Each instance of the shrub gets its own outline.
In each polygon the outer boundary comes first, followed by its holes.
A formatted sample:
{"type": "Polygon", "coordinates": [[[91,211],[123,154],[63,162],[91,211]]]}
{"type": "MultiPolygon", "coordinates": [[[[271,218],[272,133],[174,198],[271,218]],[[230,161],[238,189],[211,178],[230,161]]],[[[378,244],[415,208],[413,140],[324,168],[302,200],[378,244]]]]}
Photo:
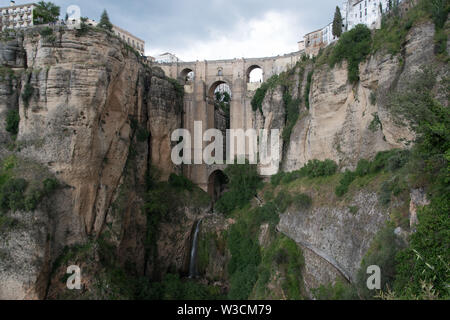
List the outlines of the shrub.
{"type": "Polygon", "coordinates": [[[13,135],[17,135],[19,130],[20,116],[18,111],[16,110],[11,110],[9,111],[8,111],[6,119],[6,131],[12,134],[13,135]]]}
{"type": "Polygon", "coordinates": [[[296,194],[293,198],[293,203],[295,207],[299,210],[306,210],[310,208],[312,204],[312,200],[311,197],[305,194],[296,194]]]}
{"type": "Polygon", "coordinates": [[[356,171],[356,175],[360,177],[362,177],[368,175],[370,172],[371,167],[371,163],[367,160],[365,159],[361,159],[358,163],[356,171]]]}
{"type": "Polygon", "coordinates": [[[229,179],[229,191],[224,194],[216,203],[216,209],[220,212],[225,213],[229,213],[237,208],[241,208],[247,204],[256,194],[257,190],[261,185],[261,179],[258,174],[256,165],[251,165],[247,163],[244,165],[234,165],[230,166],[225,170],[225,174],[229,179]]]}
{"type": "Polygon", "coordinates": [[[306,176],[311,178],[331,176],[335,174],[338,168],[337,164],[333,161],[328,159],[324,161],[314,160],[309,161],[300,171],[301,176],[306,176]]]}
{"type": "Polygon", "coordinates": [[[389,223],[377,233],[367,253],[361,263],[361,267],[357,274],[357,286],[360,296],[364,299],[373,299],[376,292],[368,290],[366,282],[367,280],[367,268],[372,265],[378,265],[382,271],[381,278],[381,289],[384,291],[393,287],[396,272],[395,261],[396,254],[404,247],[402,240],[397,237],[394,232],[395,227],[389,223]]]}
{"type": "Polygon", "coordinates": [[[42,37],[47,38],[51,36],[52,34],[53,36],[53,29],[49,27],[46,27],[42,28],[39,32],[42,37]]]}
{"type": "Polygon", "coordinates": [[[343,60],[347,60],[348,64],[349,82],[354,83],[359,81],[359,65],[367,56],[370,52],[371,46],[371,30],[364,25],[360,24],[353,29],[343,34],[337,43],[330,58],[330,63],[331,67],[338,63],[342,62],[343,60]]]}
{"type": "Polygon", "coordinates": [[[356,173],[350,171],[346,171],[343,177],[340,182],[339,186],[336,189],[336,195],[339,197],[341,197],[347,193],[350,185],[356,178],[356,173]]]}
{"type": "Polygon", "coordinates": [[[274,201],[275,204],[279,212],[282,213],[286,212],[286,211],[292,203],[293,201],[292,196],[287,192],[283,192],[282,190],[276,197],[274,201]]]}
{"type": "Polygon", "coordinates": [[[369,130],[373,132],[377,132],[378,130],[382,130],[382,123],[379,117],[378,113],[376,113],[372,114],[373,118],[369,126],[369,130]]]}
{"type": "Polygon", "coordinates": [[[275,202],[268,202],[263,206],[256,209],[255,210],[253,216],[255,226],[256,225],[260,225],[264,223],[268,223],[272,225],[273,226],[277,225],[279,222],[279,217],[278,213],[277,208],[274,203],[275,202]]]}
{"type": "Polygon", "coordinates": [[[312,293],[315,299],[320,300],[359,300],[359,298],[356,289],[349,284],[340,279],[333,285],[330,283],[326,285],[322,285],[318,288],[312,289],[312,293]]]}
{"type": "Polygon", "coordinates": [[[310,107],[310,97],[309,99],[312,82],[312,79],[314,71],[313,70],[309,72],[307,76],[307,81],[305,89],[304,98],[306,107],[309,111],[310,107]]]}
{"type": "Polygon", "coordinates": [[[28,183],[23,179],[10,179],[1,187],[0,194],[0,207],[2,211],[6,211],[11,210],[15,211],[24,209],[24,202],[23,204],[24,193],[28,183]]]}
{"type": "Polygon", "coordinates": [[[280,172],[275,175],[271,176],[271,184],[274,186],[278,186],[282,180],[285,175],[285,173],[284,172],[280,172]]]}
{"type": "Polygon", "coordinates": [[[34,89],[30,83],[26,83],[28,84],[25,84],[24,89],[22,95],[22,99],[26,108],[27,107],[29,106],[30,97],[31,98],[34,92],[34,89]]]}
{"type": "Polygon", "coordinates": [[[228,265],[228,271],[230,275],[230,290],[228,294],[228,297],[233,300],[244,300],[248,298],[257,280],[257,267],[261,261],[261,255],[258,241],[252,232],[252,227],[242,220],[231,227],[228,238],[228,246],[232,256],[228,265]]]}
{"type": "Polygon", "coordinates": [[[299,112],[300,100],[298,99],[292,99],[292,98],[288,92],[286,91],[284,95],[284,103],[286,111],[286,125],[283,131],[282,136],[283,140],[285,143],[289,143],[292,131],[299,118],[299,112]]]}
{"type": "Polygon", "coordinates": [[[194,183],[185,177],[184,176],[180,176],[175,174],[171,174],[169,178],[169,183],[172,187],[184,190],[192,191],[194,186],[194,183]]]}
{"type": "Polygon", "coordinates": [[[252,109],[255,113],[258,109],[262,114],[262,104],[267,93],[269,89],[273,89],[277,87],[281,82],[280,78],[281,80],[282,75],[274,75],[265,82],[258,88],[253,97],[251,102],[252,108],[252,109]]]}

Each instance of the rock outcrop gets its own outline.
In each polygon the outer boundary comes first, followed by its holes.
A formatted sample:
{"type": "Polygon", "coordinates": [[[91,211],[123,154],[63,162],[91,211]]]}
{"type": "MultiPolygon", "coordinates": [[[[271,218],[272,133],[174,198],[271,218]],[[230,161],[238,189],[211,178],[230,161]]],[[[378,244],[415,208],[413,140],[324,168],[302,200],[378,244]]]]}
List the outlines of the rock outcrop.
{"type": "MultiPolygon", "coordinates": [[[[21,234],[12,235],[11,239],[19,238],[27,242],[27,246],[20,246],[16,240],[8,242],[5,249],[11,253],[9,261],[0,260],[0,275],[10,272],[7,281],[1,276],[0,299],[44,298],[51,264],[65,246],[83,242],[99,236],[107,223],[118,223],[118,252],[132,251],[123,256],[137,265],[138,272],[143,273],[144,268],[143,247],[145,233],[137,230],[145,230],[146,219],[141,210],[146,175],[151,166],[157,167],[166,179],[170,173],[179,170],[170,162],[171,132],[181,126],[181,96],[175,85],[166,78],[160,69],[150,67],[117,37],[110,33],[90,30],[82,34],[78,31],[54,30],[52,36],[42,37],[36,29],[28,29],[15,40],[0,43],[0,62],[9,72],[0,85],[0,114],[4,117],[8,110],[15,109],[20,113],[20,126],[16,143],[18,156],[44,165],[64,186],[61,197],[53,203],[52,211],[34,215],[44,216],[40,235],[35,237],[36,230],[31,223],[21,234]],[[10,266],[33,258],[34,272],[18,275],[21,271],[10,266]],[[120,196],[125,199],[124,210],[118,217],[113,217],[113,205],[120,196]],[[134,173],[133,178],[121,196],[127,170],[134,173]],[[38,280],[44,284],[37,286],[38,280]]],[[[3,141],[7,140],[9,136],[2,121],[0,132],[3,141]]],[[[6,144],[2,144],[2,155],[8,154],[6,144]]]]}
{"type": "MultiPolygon", "coordinates": [[[[387,97],[390,92],[405,85],[411,77],[422,66],[432,64],[434,57],[434,25],[430,23],[425,23],[411,29],[407,37],[403,53],[395,56],[379,51],[364,62],[360,64],[360,81],[355,85],[348,83],[347,65],[346,61],[332,69],[325,63],[314,70],[310,95],[310,109],[308,115],[300,119],[293,129],[289,145],[284,158],[283,171],[291,171],[299,169],[310,160],[317,159],[322,160],[331,159],[341,164],[342,168],[353,169],[361,158],[372,159],[378,152],[398,148],[405,148],[414,138],[414,134],[402,126],[397,125],[390,115],[387,97]]],[[[274,105],[273,109],[277,109],[279,105],[274,105]]]]}

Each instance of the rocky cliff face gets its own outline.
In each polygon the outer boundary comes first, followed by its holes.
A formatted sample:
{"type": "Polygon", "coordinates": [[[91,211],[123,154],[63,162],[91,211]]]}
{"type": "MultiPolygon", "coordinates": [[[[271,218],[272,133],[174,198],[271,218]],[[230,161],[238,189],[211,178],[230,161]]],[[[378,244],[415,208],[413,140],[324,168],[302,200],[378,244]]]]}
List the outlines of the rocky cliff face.
{"type": "MultiPolygon", "coordinates": [[[[310,96],[310,111],[298,121],[293,130],[282,167],[286,171],[297,170],[306,164],[309,160],[316,159],[322,160],[331,159],[341,164],[342,168],[354,168],[360,158],[370,159],[378,152],[398,148],[405,148],[410,141],[414,140],[414,134],[403,127],[396,125],[390,115],[386,101],[387,96],[391,91],[404,85],[421,66],[432,64],[434,57],[434,24],[426,23],[412,29],[408,34],[403,53],[396,56],[392,56],[384,52],[378,52],[360,65],[360,81],[355,85],[349,84],[346,63],[332,69],[326,64],[316,67],[313,75],[310,96]]],[[[274,104],[268,109],[277,110],[283,107],[282,104],[274,104]]],[[[299,80],[305,82],[307,72],[302,74],[304,78],[299,80]]]]}
{"type": "MultiPolygon", "coordinates": [[[[256,111],[254,122],[257,128],[285,128],[286,108],[283,99],[283,90],[287,90],[294,100],[298,97],[303,99],[299,107],[299,119],[293,128],[289,142],[285,141],[281,170],[289,172],[302,168],[308,161],[316,159],[322,160],[330,159],[339,164],[341,170],[354,169],[360,159],[372,159],[378,152],[399,148],[407,148],[415,138],[414,133],[403,126],[398,125],[390,115],[387,97],[392,90],[401,89],[422,66],[431,65],[434,61],[434,23],[425,23],[411,29],[406,39],[402,53],[395,56],[382,52],[377,52],[360,65],[360,81],[354,85],[349,83],[346,62],[331,69],[327,63],[320,63],[320,59],[315,63],[309,96],[310,106],[308,110],[303,98],[307,84],[307,76],[314,66],[310,61],[295,68],[289,76],[290,86],[278,86],[268,91],[262,104],[262,112],[256,111]]],[[[380,207],[377,192],[365,189],[342,202],[336,198],[333,189],[328,193],[326,202],[315,204],[313,209],[300,212],[289,212],[282,215],[278,230],[297,242],[303,249],[306,263],[304,273],[306,289],[315,288],[322,284],[333,282],[337,278],[341,277],[353,282],[361,262],[377,232],[389,219],[389,209],[380,207]],[[350,211],[357,210],[356,214],[350,211]]],[[[301,192],[310,192],[313,199],[317,199],[317,189],[305,187],[301,192]]],[[[413,200],[410,214],[414,217],[415,209],[413,200]]],[[[405,202],[396,204],[404,207],[405,202]]]]}
{"type": "MultiPolygon", "coordinates": [[[[142,202],[141,196],[147,172],[151,165],[158,167],[162,173],[162,179],[177,170],[170,160],[170,133],[181,126],[181,96],[172,83],[167,80],[161,70],[147,66],[122,42],[111,34],[97,31],[89,31],[81,36],[76,31],[54,30],[52,36],[44,37],[35,29],[26,31],[12,40],[0,43],[0,60],[4,69],[9,70],[0,85],[0,114],[4,120],[9,110],[16,109],[20,114],[20,127],[15,144],[17,156],[44,165],[64,186],[54,200],[51,212],[41,211],[31,213],[41,225],[39,236],[35,236],[37,228],[30,223],[21,235],[9,235],[9,241],[2,242],[1,247],[12,253],[10,261],[0,260],[0,298],[44,298],[50,265],[64,246],[83,242],[90,238],[99,236],[107,223],[116,225],[118,249],[123,259],[132,259],[141,274],[144,268],[143,247],[145,231],[146,220],[140,209],[142,202]],[[14,266],[28,260],[33,260],[34,269],[25,276],[14,266]],[[113,206],[121,196],[124,202],[124,211],[114,216],[113,206]],[[126,176],[127,168],[134,173],[132,179],[126,176]],[[19,240],[28,244],[22,246],[17,244],[19,240]],[[125,191],[120,187],[129,182],[125,191]],[[36,286],[38,280],[42,285],[36,286]]],[[[3,156],[11,152],[6,149],[6,143],[10,139],[2,120],[0,127],[3,156]]]]}

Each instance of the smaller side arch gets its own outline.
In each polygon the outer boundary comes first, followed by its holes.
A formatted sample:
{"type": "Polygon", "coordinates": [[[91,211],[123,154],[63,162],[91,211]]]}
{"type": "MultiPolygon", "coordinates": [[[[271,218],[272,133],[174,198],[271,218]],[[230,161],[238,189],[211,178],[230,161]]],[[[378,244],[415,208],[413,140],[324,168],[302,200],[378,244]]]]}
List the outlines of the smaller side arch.
{"type": "Polygon", "coordinates": [[[260,70],[260,81],[254,81],[257,82],[263,82],[264,78],[263,80],[264,75],[264,71],[262,67],[256,64],[254,64],[247,68],[246,75],[246,79],[247,83],[251,83],[252,81],[251,77],[252,73],[256,70],[260,70]]]}
{"type": "Polygon", "coordinates": [[[186,68],[182,70],[179,76],[179,80],[184,84],[186,84],[193,81],[195,76],[195,74],[193,70],[189,68],[186,68]]]}

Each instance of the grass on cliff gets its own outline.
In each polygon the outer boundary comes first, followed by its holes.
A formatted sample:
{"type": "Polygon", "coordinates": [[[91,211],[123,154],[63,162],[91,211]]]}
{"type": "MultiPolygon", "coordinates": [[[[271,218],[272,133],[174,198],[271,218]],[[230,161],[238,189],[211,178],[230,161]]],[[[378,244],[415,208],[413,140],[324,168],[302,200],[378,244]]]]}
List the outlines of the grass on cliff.
{"type": "Polygon", "coordinates": [[[52,178],[47,174],[38,174],[45,171],[38,165],[34,165],[29,162],[19,159],[14,156],[10,156],[2,161],[0,171],[0,211],[3,215],[9,211],[31,211],[35,210],[41,201],[46,197],[52,194],[59,185],[56,179],[52,178]],[[29,172],[37,169],[39,172],[29,172]]]}

